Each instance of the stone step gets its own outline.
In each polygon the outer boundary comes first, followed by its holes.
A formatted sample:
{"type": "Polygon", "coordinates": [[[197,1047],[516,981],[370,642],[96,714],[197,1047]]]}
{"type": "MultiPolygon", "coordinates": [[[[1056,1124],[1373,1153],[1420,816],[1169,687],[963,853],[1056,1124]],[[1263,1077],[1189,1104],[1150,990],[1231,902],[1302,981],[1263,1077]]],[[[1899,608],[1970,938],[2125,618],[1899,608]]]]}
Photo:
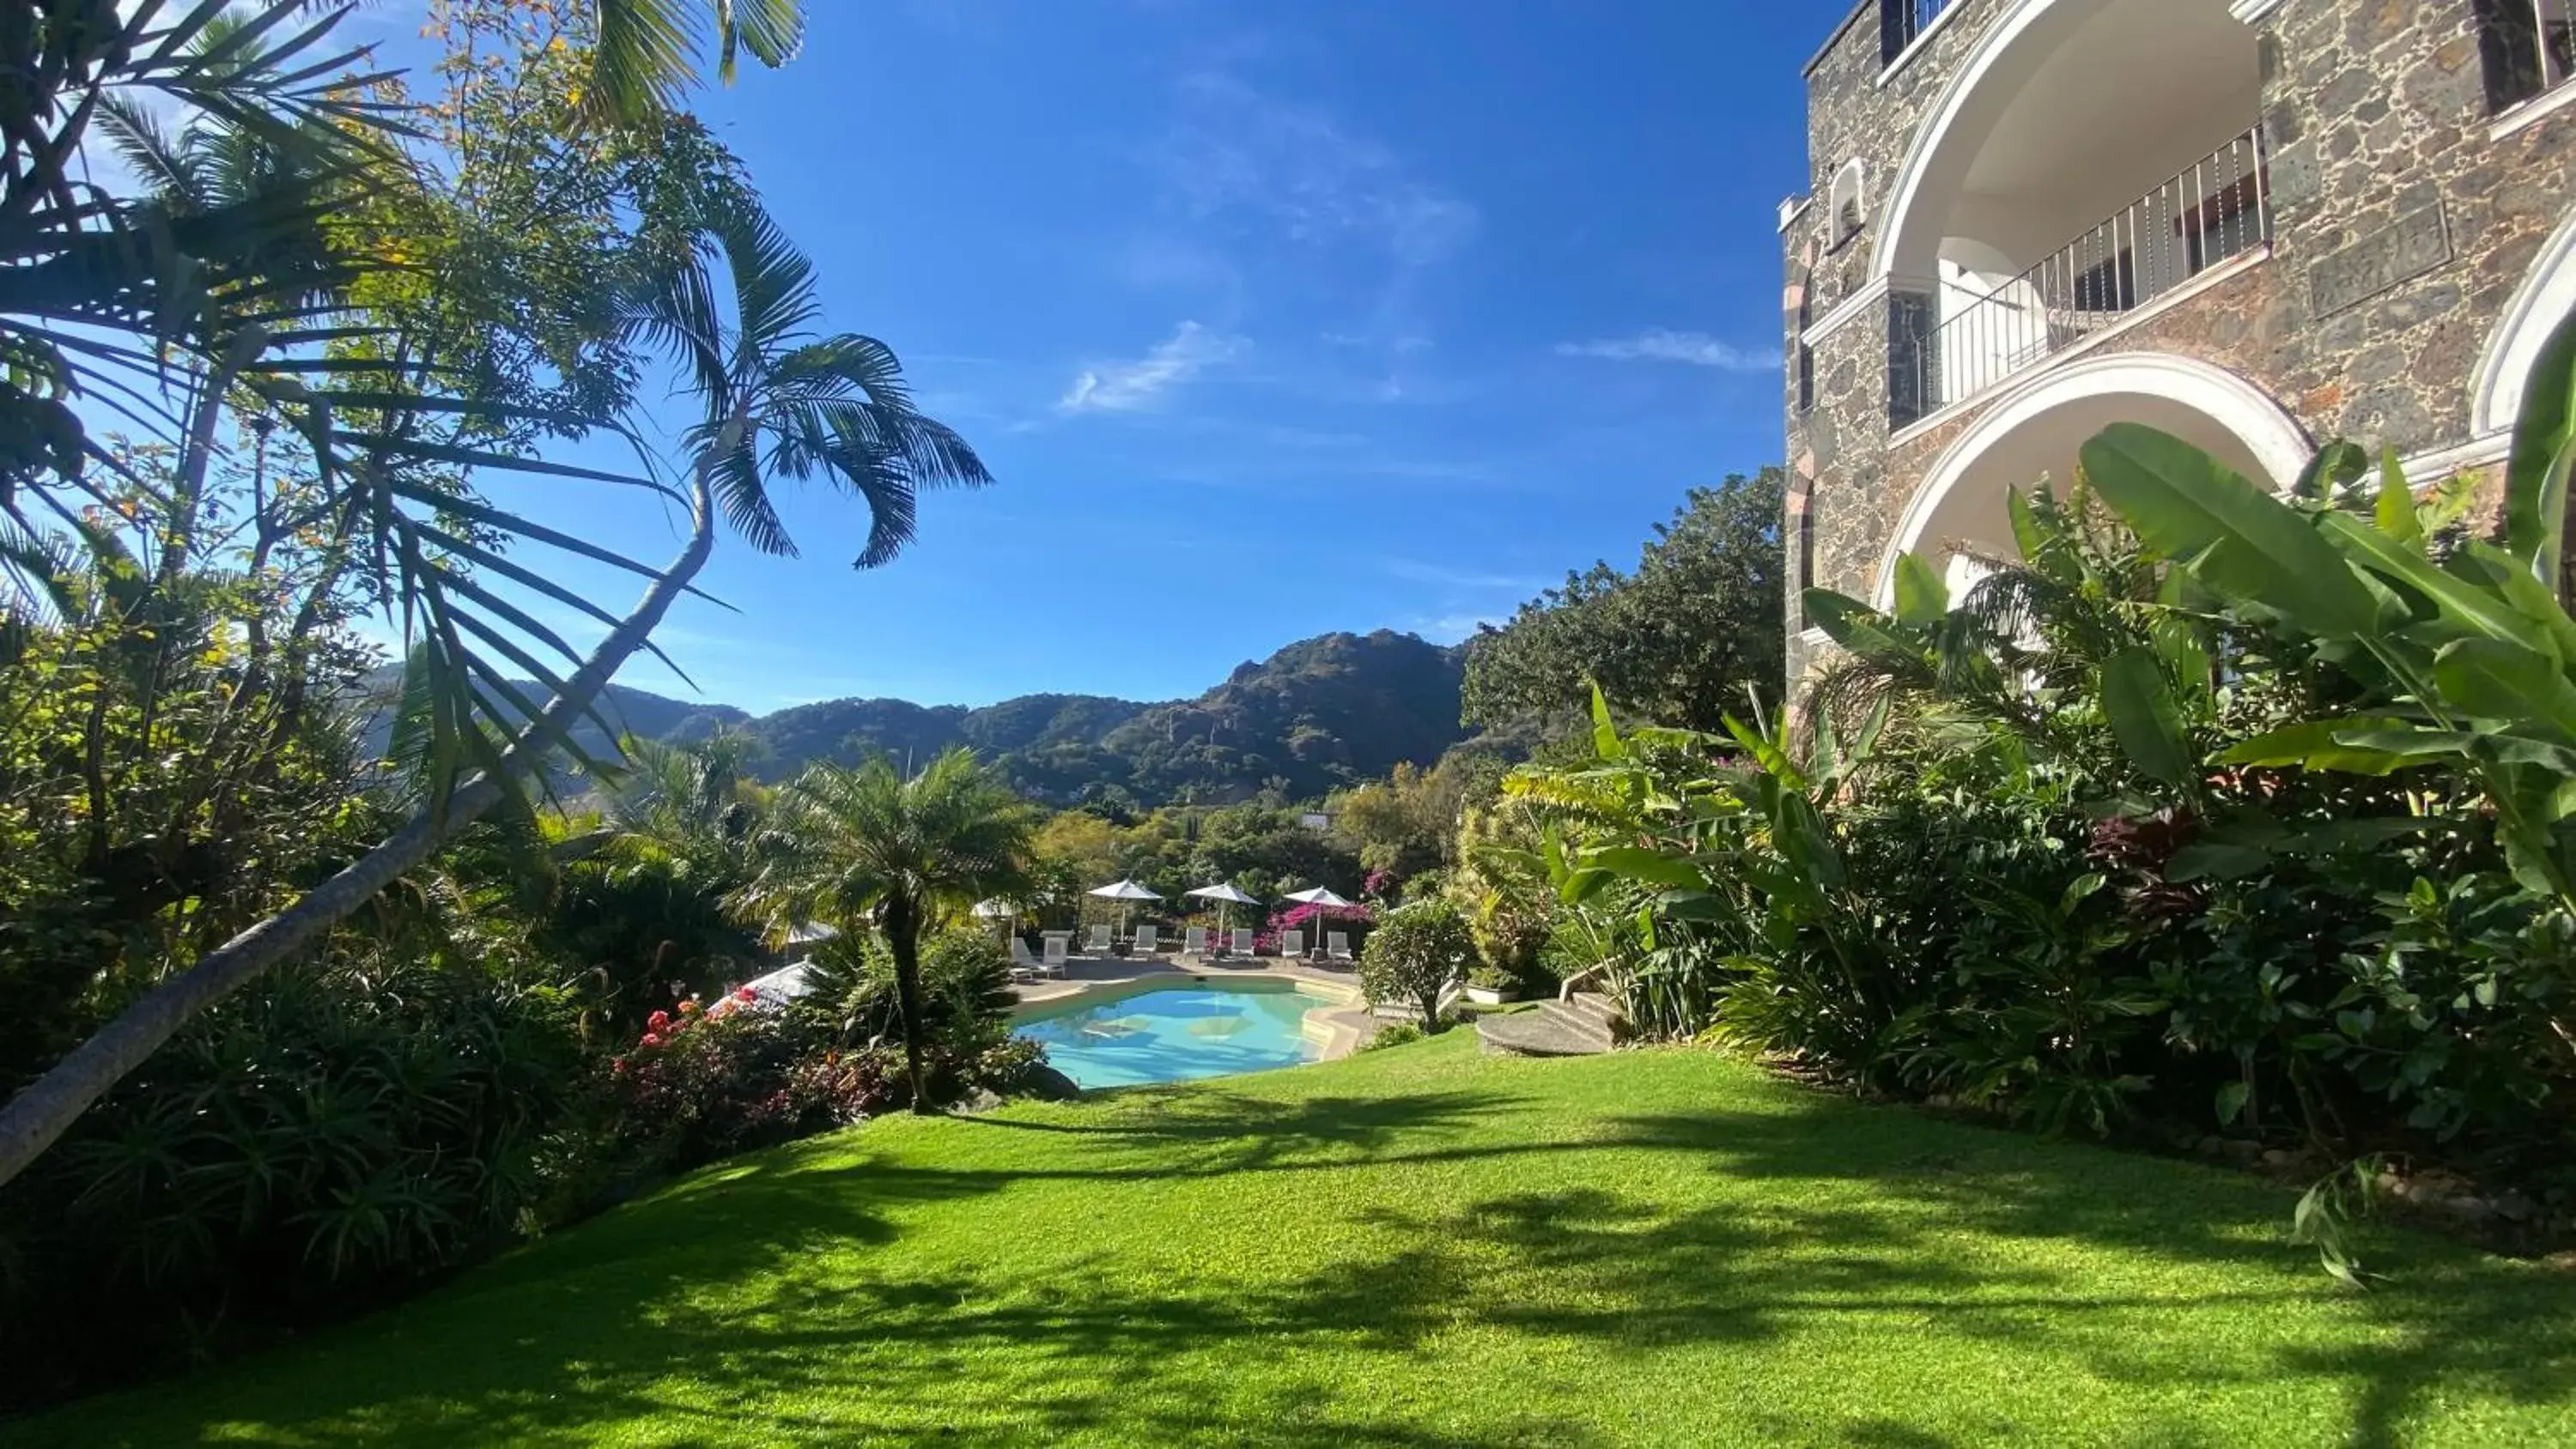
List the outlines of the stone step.
{"type": "Polygon", "coordinates": [[[1592,993],[1579,993],[1567,1000],[1548,999],[1541,1002],[1536,1014],[1548,1020],[1562,1033],[1595,1040],[1604,1051],[1613,1047],[1624,1034],[1624,1017],[1608,999],[1592,993]]]}
{"type": "Polygon", "coordinates": [[[1625,1023],[1625,1015],[1617,1003],[1604,994],[1592,992],[1575,992],[1561,1003],[1573,1011],[1614,1030],[1625,1023]]]}
{"type": "Polygon", "coordinates": [[[1485,1052],[1539,1057],[1571,1057],[1605,1054],[1612,1048],[1606,1034],[1570,1028],[1560,1018],[1543,1011],[1480,1016],[1475,1026],[1485,1052]]]}

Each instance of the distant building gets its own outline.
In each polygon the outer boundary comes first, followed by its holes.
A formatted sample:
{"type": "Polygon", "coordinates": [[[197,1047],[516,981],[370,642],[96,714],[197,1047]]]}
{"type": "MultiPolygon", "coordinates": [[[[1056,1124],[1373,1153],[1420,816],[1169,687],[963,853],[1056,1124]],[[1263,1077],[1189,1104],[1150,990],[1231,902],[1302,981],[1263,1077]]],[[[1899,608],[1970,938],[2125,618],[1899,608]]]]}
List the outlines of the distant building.
{"type": "Polygon", "coordinates": [[[1865,0],[1808,65],[1812,192],[1780,210],[1787,265],[1790,653],[1793,680],[1823,640],[1806,628],[1798,593],[1811,582],[1884,605],[1900,552],[1946,559],[1955,582],[1975,573],[1962,551],[2010,555],[2005,490],[2070,477],[2080,443],[2112,420],[2146,421],[2192,440],[2258,480],[2289,483],[2319,440],[2340,436],[2398,449],[2419,484],[2461,469],[2498,473],[2529,369],[2547,332],[2576,306],[2576,228],[2568,221],[2576,121],[2576,38],[2568,0],[1865,0]]]}
{"type": "Polygon", "coordinates": [[[1326,832],[1331,828],[1332,816],[1328,813],[1311,811],[1300,813],[1299,824],[1305,828],[1317,832],[1326,832]]]}

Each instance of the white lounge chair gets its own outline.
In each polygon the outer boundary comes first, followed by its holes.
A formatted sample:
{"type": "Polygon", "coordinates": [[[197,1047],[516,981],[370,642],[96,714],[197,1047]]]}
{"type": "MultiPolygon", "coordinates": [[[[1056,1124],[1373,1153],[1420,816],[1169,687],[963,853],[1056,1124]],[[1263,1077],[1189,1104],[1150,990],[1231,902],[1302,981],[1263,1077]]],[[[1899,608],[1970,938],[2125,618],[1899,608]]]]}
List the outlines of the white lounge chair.
{"type": "Polygon", "coordinates": [[[1136,926],[1131,948],[1131,957],[1139,959],[1151,959],[1155,956],[1159,943],[1159,928],[1151,924],[1136,926]]]}
{"type": "Polygon", "coordinates": [[[1070,942],[1068,937],[1062,934],[1050,934],[1044,939],[1043,948],[1044,954],[1038,968],[1042,976],[1061,977],[1067,974],[1070,942]]]}
{"type": "Polygon", "coordinates": [[[1206,927],[1192,926],[1185,929],[1183,954],[1194,959],[1205,959],[1209,953],[1209,931],[1206,927]]]}
{"type": "Polygon", "coordinates": [[[1349,946],[1347,933],[1335,931],[1326,933],[1326,957],[1328,961],[1336,963],[1353,963],[1355,958],[1349,946]]]}
{"type": "Polygon", "coordinates": [[[1093,926],[1086,954],[1097,956],[1109,956],[1113,950],[1113,928],[1106,923],[1093,926]]]}
{"type": "Polygon", "coordinates": [[[1025,940],[1013,932],[1009,942],[1012,962],[1011,973],[1012,980],[1033,980],[1042,970],[1042,964],[1029,953],[1025,940]]]}
{"type": "Polygon", "coordinates": [[[1231,933],[1231,942],[1228,954],[1248,959],[1255,955],[1255,931],[1249,928],[1234,928],[1231,933]]]}
{"type": "Polygon", "coordinates": [[[1283,959],[1294,959],[1302,956],[1304,952],[1304,933],[1295,929],[1280,932],[1278,946],[1279,956],[1283,959]]]}

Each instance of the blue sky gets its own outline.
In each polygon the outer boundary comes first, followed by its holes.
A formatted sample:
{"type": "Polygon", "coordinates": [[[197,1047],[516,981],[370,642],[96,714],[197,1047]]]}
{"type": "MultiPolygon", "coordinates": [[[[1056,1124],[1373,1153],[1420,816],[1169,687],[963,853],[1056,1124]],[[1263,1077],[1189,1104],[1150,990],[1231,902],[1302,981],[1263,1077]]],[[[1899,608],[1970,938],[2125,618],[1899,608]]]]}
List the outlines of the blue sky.
{"type": "MultiPolygon", "coordinates": [[[[1000,480],[994,489],[926,498],[918,545],[881,571],[851,571],[865,521],[823,494],[789,499],[801,559],[766,559],[727,539],[706,582],[739,613],[685,604],[661,638],[707,697],[756,710],[853,694],[972,704],[1044,689],[1158,698],[1195,694],[1242,661],[1323,630],[1394,627],[1448,642],[1600,556],[1624,565],[1688,487],[1777,460],[1780,447],[1776,201],[1805,185],[1801,66],[1843,8],[1730,0],[809,0],[810,42],[797,63],[703,95],[698,108],[748,162],[771,207],[817,263],[828,329],[864,331],[895,346],[926,409],[964,431],[1000,480]]],[[[677,535],[659,512],[571,485],[516,494],[535,515],[643,557],[665,555],[677,535]]],[[[621,606],[628,584],[566,567],[564,577],[621,606]]],[[[664,669],[638,663],[624,682],[686,694],[664,669]]]]}

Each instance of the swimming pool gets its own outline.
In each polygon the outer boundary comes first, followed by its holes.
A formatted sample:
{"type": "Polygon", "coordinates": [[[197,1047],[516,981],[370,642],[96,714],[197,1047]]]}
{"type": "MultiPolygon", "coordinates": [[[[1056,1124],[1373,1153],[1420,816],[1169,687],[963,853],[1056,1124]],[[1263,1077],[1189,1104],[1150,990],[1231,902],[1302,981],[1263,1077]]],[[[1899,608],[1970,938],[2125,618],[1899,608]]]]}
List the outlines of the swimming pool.
{"type": "Polygon", "coordinates": [[[1283,982],[1156,984],[1106,997],[1078,998],[1068,1003],[1038,1007],[1021,1018],[1017,1033],[1045,1046],[1050,1063],[1085,1089],[1189,1080],[1303,1064],[1319,1059],[1321,1045],[1304,1029],[1307,1012],[1344,1004],[1341,1000],[1283,982]]]}

